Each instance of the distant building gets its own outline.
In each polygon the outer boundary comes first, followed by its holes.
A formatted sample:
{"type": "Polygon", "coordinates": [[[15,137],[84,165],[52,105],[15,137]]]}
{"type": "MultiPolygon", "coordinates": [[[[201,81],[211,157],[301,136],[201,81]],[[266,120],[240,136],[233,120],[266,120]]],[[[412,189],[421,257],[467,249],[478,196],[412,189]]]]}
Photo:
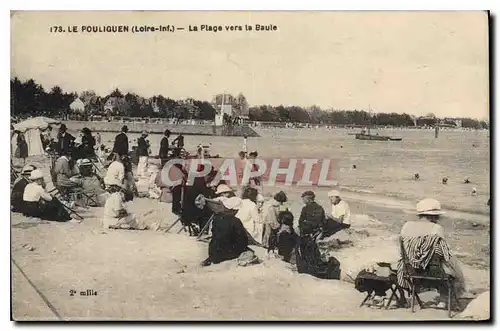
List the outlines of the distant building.
{"type": "Polygon", "coordinates": [[[104,112],[109,114],[112,113],[119,113],[120,109],[124,102],[123,98],[117,97],[110,97],[106,102],[104,106],[104,112]]]}
{"type": "Polygon", "coordinates": [[[70,105],[70,109],[75,112],[84,112],[85,110],[85,105],[81,99],[80,98],[76,98],[70,105]]]}

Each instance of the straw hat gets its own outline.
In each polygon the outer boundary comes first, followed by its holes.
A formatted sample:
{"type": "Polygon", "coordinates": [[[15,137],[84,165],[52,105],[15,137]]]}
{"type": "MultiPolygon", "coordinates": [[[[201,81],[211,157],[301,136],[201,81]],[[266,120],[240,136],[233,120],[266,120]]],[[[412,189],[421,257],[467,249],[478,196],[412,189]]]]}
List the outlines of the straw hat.
{"type": "Polygon", "coordinates": [[[228,185],[224,184],[220,184],[217,188],[216,192],[214,193],[217,195],[224,193],[233,192],[233,191],[228,185]]]}
{"type": "Polygon", "coordinates": [[[226,208],[230,210],[238,210],[241,208],[242,204],[242,199],[237,197],[232,197],[222,201],[222,203],[224,206],[226,208]]]}
{"type": "Polygon", "coordinates": [[[32,165],[26,165],[22,168],[21,173],[21,174],[26,175],[28,175],[31,174],[36,168],[37,170],[36,166],[32,165]]]}
{"type": "Polygon", "coordinates": [[[44,177],[43,172],[41,170],[37,169],[36,169],[32,171],[30,177],[31,180],[43,179],[44,177]]]}
{"type": "Polygon", "coordinates": [[[329,198],[334,197],[340,197],[340,192],[337,190],[332,190],[328,192],[328,196],[329,198]]]}
{"type": "Polygon", "coordinates": [[[417,215],[440,215],[444,214],[443,210],[442,212],[440,202],[435,199],[426,198],[417,203],[416,207],[417,211],[417,215]]]}
{"type": "Polygon", "coordinates": [[[142,131],[141,135],[144,136],[148,136],[148,132],[146,131],[142,131]]]}

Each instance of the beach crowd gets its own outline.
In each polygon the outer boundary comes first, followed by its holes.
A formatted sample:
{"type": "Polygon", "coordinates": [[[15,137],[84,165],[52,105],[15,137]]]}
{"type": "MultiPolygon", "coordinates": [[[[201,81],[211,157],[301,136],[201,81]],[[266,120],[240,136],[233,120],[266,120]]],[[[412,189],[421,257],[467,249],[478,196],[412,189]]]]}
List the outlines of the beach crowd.
{"type": "MultiPolygon", "coordinates": [[[[157,155],[153,157],[147,131],[142,133],[135,146],[130,149],[127,126],[116,136],[111,150],[102,144],[100,136],[85,127],[78,137],[73,137],[62,123],[55,137],[50,126],[42,134],[41,139],[50,159],[50,175],[54,189],[48,192],[44,172],[25,161],[27,154],[21,134],[19,152],[15,155],[23,160],[23,170],[14,173],[12,181],[11,210],[29,217],[58,222],[78,222],[74,207],[82,198],[104,207],[101,222],[103,228],[119,230],[149,230],[149,226],[127,210],[126,204],[140,196],[136,183],[141,177],[148,181],[148,197],[160,203],[169,202],[182,227],[198,239],[208,235],[207,258],[199,263],[204,267],[230,260],[237,260],[239,265],[259,264],[259,260],[251,246],[265,247],[267,254],[266,258],[281,259],[298,272],[324,279],[340,279],[341,263],[331,254],[323,254],[320,245],[340,232],[355,229],[355,224],[351,224],[351,211],[341,192],[334,188],[327,193],[332,209],[326,210],[316,202],[316,193],[310,189],[301,194],[303,207],[297,221],[291,211],[287,194],[282,190],[275,192],[270,200],[262,195],[261,178],[251,177],[237,188],[230,187],[224,180],[214,181],[219,171],[212,167],[206,176],[196,178],[191,185],[187,185],[188,170],[180,164],[173,168],[174,177],[180,178],[179,185],[167,186],[162,179],[162,170],[169,160],[176,158],[186,158],[190,155],[184,149],[184,137],[181,133],[171,141],[171,131],[165,130],[157,155]],[[101,194],[87,190],[85,183],[90,179],[96,182],[101,194]],[[101,177],[98,166],[105,170],[105,175],[101,177]],[[133,163],[137,164],[136,173],[133,172],[133,163]],[[159,158],[159,165],[150,161],[159,158]]],[[[450,278],[449,283],[439,283],[439,305],[450,306],[450,289],[459,294],[465,290],[463,274],[447,243],[444,228],[438,223],[443,212],[438,200],[428,198],[420,201],[416,207],[416,219],[405,223],[400,232],[402,258],[394,269],[395,283],[400,291],[397,304],[406,306],[405,293],[411,296],[415,289],[415,283],[410,276],[414,272],[430,273],[443,269],[450,278]]],[[[239,157],[250,169],[254,169],[258,151],[248,152],[246,136],[239,157]]],[[[196,153],[197,158],[209,157],[200,144],[196,153]]],[[[199,164],[197,170],[201,171],[207,165],[199,164]]]]}

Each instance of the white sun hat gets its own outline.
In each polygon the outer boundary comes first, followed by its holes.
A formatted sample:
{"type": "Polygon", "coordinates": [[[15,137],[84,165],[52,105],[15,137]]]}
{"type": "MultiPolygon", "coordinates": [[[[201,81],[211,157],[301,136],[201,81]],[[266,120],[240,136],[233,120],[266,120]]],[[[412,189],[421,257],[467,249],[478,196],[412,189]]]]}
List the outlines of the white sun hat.
{"type": "Polygon", "coordinates": [[[332,197],[340,197],[340,192],[337,190],[332,190],[328,192],[328,196],[329,198],[332,197]]]}
{"type": "Polygon", "coordinates": [[[242,199],[238,197],[232,197],[222,201],[223,204],[225,208],[232,210],[238,210],[241,208],[242,204],[242,199]]]}
{"type": "Polygon", "coordinates": [[[229,192],[233,192],[233,191],[228,185],[224,184],[219,184],[215,193],[216,195],[229,192]]]}
{"type": "Polygon", "coordinates": [[[417,215],[441,215],[445,212],[441,211],[441,207],[440,202],[435,199],[427,198],[426,198],[417,203],[416,207],[417,211],[417,215]]]}
{"type": "Polygon", "coordinates": [[[36,169],[32,171],[30,177],[31,180],[43,179],[44,177],[44,175],[42,171],[38,169],[36,169]]]}
{"type": "Polygon", "coordinates": [[[21,174],[26,175],[32,174],[30,173],[36,169],[36,166],[32,165],[26,165],[22,168],[21,172],[21,174]]]}

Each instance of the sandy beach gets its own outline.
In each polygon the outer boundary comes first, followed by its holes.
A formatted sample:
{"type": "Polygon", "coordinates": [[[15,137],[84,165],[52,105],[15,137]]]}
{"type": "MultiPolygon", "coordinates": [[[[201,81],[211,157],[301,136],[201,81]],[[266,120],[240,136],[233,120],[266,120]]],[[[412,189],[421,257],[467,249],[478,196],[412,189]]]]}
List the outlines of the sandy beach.
{"type": "MultiPolygon", "coordinates": [[[[137,319],[158,320],[390,320],[433,320],[448,319],[447,311],[430,308],[413,312],[409,309],[385,309],[358,307],[365,295],[355,290],[352,280],[363,267],[379,261],[396,262],[398,258],[397,234],[405,221],[414,218],[414,200],[391,195],[343,189],[344,198],[350,205],[352,214],[353,246],[340,249],[332,254],[341,262],[342,280],[323,280],[291,271],[284,262],[273,259],[266,259],[264,250],[252,246],[262,263],[242,268],[233,260],[201,269],[199,264],[207,255],[207,244],[179,232],[180,226],[175,226],[169,234],[153,231],[121,231],[102,229],[99,222],[103,208],[93,208],[79,211],[85,219],[81,224],[63,223],[38,224],[18,214],[12,214],[12,255],[13,317],[17,320],[133,320],[137,319]],[[28,282],[21,270],[45,298],[46,303],[28,282]],[[97,295],[81,296],[79,291],[88,291],[97,295]],[[76,291],[77,295],[71,296],[71,290],[76,291]]],[[[451,248],[462,264],[469,292],[479,294],[490,290],[489,216],[481,206],[475,212],[469,208],[447,208],[447,216],[443,221],[451,248]]],[[[128,204],[129,209],[150,225],[161,220],[164,227],[175,221],[170,205],[145,198],[139,198],[128,204]]],[[[299,197],[304,188],[286,187],[293,213],[297,220],[302,206],[299,197]]],[[[227,141],[222,137],[211,137],[213,145],[230,153],[238,149],[239,141],[227,141]]],[[[326,195],[328,188],[315,188],[319,203],[329,210],[326,195]]],[[[273,154],[275,145],[254,143],[265,154],[273,154]]],[[[344,150],[354,145],[346,135],[341,137],[344,150]]],[[[264,194],[267,198],[281,187],[264,187],[264,194]]],[[[302,133],[304,140],[315,140],[308,130],[302,133]]],[[[187,141],[188,148],[199,143],[190,137],[187,141]]],[[[426,292],[421,298],[431,300],[435,294],[426,292]]],[[[340,180],[340,186],[349,186],[350,174],[345,184],[340,180]]],[[[359,177],[367,176],[358,167],[359,177]]],[[[478,165],[486,160],[476,159],[478,165]]]]}

